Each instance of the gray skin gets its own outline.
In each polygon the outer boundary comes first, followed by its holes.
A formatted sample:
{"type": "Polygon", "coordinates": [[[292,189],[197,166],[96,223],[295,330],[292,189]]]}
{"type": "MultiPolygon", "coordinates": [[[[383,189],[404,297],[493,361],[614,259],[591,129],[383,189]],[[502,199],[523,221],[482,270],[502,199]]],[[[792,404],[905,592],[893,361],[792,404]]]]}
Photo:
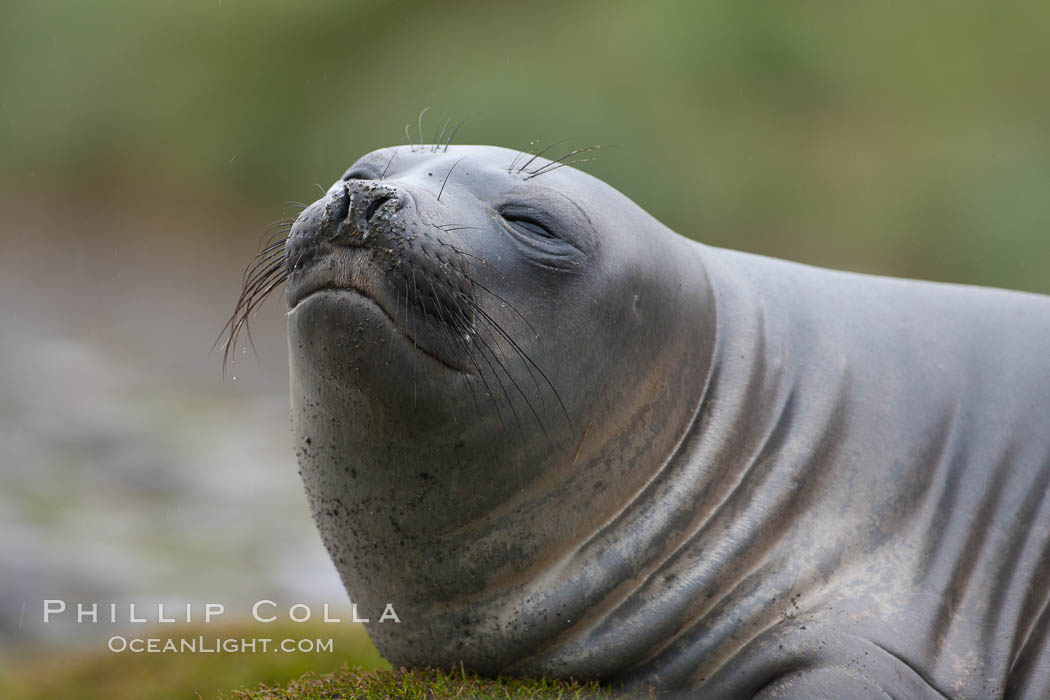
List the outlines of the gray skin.
{"type": "Polygon", "coordinates": [[[369,153],[297,220],[287,243],[292,422],[302,476],[320,533],[379,650],[394,666],[464,666],[485,673],[568,675],[715,697],[1049,697],[1050,673],[1050,296],[838,272],[705,246],[675,234],[610,186],[582,172],[498,147],[402,147],[369,153]],[[401,624],[376,620],[388,602],[401,624]]]}

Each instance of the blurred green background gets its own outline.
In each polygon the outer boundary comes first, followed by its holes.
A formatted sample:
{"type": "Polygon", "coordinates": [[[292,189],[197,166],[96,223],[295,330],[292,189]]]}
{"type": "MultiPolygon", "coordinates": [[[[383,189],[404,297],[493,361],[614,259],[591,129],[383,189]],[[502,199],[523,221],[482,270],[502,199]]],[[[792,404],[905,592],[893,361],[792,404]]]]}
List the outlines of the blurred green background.
{"type": "MultiPolygon", "coordinates": [[[[0,297],[4,313],[0,336],[0,637],[0,675],[62,657],[74,637],[98,653],[100,635],[25,623],[44,596],[189,601],[273,598],[346,602],[309,517],[295,470],[287,428],[286,363],[280,301],[265,306],[254,323],[259,362],[247,353],[224,381],[211,345],[233,307],[241,276],[270,221],[296,213],[291,201],[309,202],[363,152],[405,141],[404,128],[425,107],[428,140],[444,113],[454,121],[477,111],[456,140],[525,149],[564,138],[567,145],[616,145],[584,168],[614,185],[671,227],[703,242],[843,269],[1050,292],[1050,4],[1043,2],[822,3],[818,2],[495,2],[203,0],[141,3],[10,0],[0,4],[0,297]]],[[[229,685],[268,678],[254,667],[229,685]]]]}
{"type": "Polygon", "coordinates": [[[533,140],[612,144],[622,147],[589,167],[680,232],[708,242],[842,267],[1048,291],[1050,224],[1050,4],[1039,2],[820,3],[676,2],[303,2],[209,0],[183,3],[10,2],[3,9],[1,145],[7,187],[128,195],[165,199],[174,191],[273,210],[275,201],[314,199],[313,182],[328,183],[361,153],[404,140],[403,127],[428,105],[430,126],[444,111],[456,118],[481,109],[459,140],[524,148],[533,140]]]}

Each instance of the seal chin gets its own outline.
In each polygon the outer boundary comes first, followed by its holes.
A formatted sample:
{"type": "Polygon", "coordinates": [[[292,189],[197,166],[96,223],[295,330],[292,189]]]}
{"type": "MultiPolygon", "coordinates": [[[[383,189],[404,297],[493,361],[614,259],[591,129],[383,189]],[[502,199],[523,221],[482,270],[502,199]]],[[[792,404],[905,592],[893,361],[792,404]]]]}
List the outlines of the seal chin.
{"type": "Polygon", "coordinates": [[[353,274],[332,275],[332,270],[322,270],[315,266],[303,271],[295,276],[295,280],[289,280],[286,291],[286,301],[291,313],[301,302],[318,293],[328,291],[340,291],[357,293],[369,299],[377,305],[382,307],[372,294],[364,290],[362,285],[355,283],[353,274]]]}
{"type": "Polygon", "coordinates": [[[360,321],[372,320],[364,318],[363,309],[371,317],[380,317],[391,330],[390,337],[398,337],[402,344],[412,351],[428,358],[445,369],[456,373],[470,375],[476,374],[475,369],[457,361],[447,355],[444,348],[434,348],[436,344],[416,337],[412,332],[397,322],[385,306],[366,292],[354,287],[344,287],[329,285],[319,287],[299,295],[294,306],[286,314],[294,320],[298,311],[314,304],[342,307],[343,312],[352,309],[355,316],[361,316],[360,321]]]}
{"type": "Polygon", "coordinates": [[[308,267],[296,271],[289,280],[286,290],[289,318],[300,323],[313,323],[313,316],[308,314],[299,320],[297,312],[315,302],[331,308],[338,308],[348,320],[375,321],[388,327],[387,342],[397,338],[413,352],[429,358],[446,370],[469,375],[477,374],[474,368],[456,358],[456,345],[450,341],[455,331],[451,327],[443,332],[434,326],[441,319],[432,318],[416,319],[414,311],[399,300],[397,305],[389,303],[390,294],[382,294],[383,282],[381,273],[360,256],[347,256],[336,253],[320,257],[308,267]]]}

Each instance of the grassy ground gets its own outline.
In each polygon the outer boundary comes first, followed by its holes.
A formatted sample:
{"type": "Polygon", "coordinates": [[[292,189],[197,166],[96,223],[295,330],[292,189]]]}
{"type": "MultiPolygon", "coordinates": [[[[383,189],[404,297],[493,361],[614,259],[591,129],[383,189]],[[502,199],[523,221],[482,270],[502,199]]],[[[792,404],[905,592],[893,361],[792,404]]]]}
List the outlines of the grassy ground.
{"type": "MultiPolygon", "coordinates": [[[[275,624],[261,634],[259,626],[190,628],[176,634],[155,630],[137,636],[169,638],[192,638],[200,634],[208,638],[333,639],[333,652],[324,653],[114,653],[106,650],[104,640],[87,652],[30,652],[0,659],[0,698],[7,700],[37,700],[63,698],[83,700],[159,700],[194,698],[213,698],[232,689],[264,683],[270,686],[282,686],[308,672],[325,673],[349,664],[361,669],[385,669],[390,667],[379,656],[363,628],[358,625],[275,624]]],[[[240,695],[236,697],[271,697],[266,695],[240,695]]]]}
{"type": "MultiPolygon", "coordinates": [[[[360,625],[332,626],[287,624],[267,629],[265,636],[275,639],[333,639],[333,653],[113,653],[103,649],[80,652],[38,652],[0,658],[0,698],[7,700],[37,700],[74,697],[83,700],[163,700],[186,698],[233,700],[288,700],[418,698],[468,698],[547,699],[618,698],[624,696],[594,683],[566,682],[547,679],[483,678],[463,670],[393,670],[381,659],[360,625]]],[[[174,634],[155,629],[139,636],[169,638],[257,638],[261,636],[258,627],[193,628],[174,634]]]]}
{"type": "Polygon", "coordinates": [[[332,653],[152,653],[108,652],[103,641],[86,651],[35,651],[0,658],[0,698],[7,700],[39,700],[61,698],[88,700],[169,700],[187,698],[230,700],[287,700],[419,698],[465,698],[548,699],[619,698],[625,696],[595,683],[566,682],[547,679],[483,678],[463,670],[393,670],[378,654],[361,625],[286,624],[268,626],[263,635],[258,626],[190,627],[176,634],[155,628],[134,636],[182,639],[203,635],[206,639],[267,637],[273,639],[333,639],[332,653]]]}
{"type": "Polygon", "coordinates": [[[500,678],[494,679],[483,678],[458,670],[447,672],[439,670],[408,671],[403,669],[371,671],[351,670],[346,667],[331,674],[307,674],[283,688],[276,688],[264,686],[236,691],[222,698],[241,700],[324,700],[338,698],[361,700],[452,698],[547,699],[619,698],[625,696],[593,683],[565,682],[543,679],[500,678]]]}

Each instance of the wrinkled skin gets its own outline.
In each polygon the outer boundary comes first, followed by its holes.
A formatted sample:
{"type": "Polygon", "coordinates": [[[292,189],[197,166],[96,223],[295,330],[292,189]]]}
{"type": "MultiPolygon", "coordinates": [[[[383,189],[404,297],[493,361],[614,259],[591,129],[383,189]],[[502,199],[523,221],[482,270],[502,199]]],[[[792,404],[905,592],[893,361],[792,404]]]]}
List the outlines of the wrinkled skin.
{"type": "Polygon", "coordinates": [[[394,665],[465,666],[479,671],[593,678],[720,697],[948,697],[1047,696],[1050,684],[1050,297],[834,272],[700,245],[670,231],[612,188],[580,171],[497,147],[401,147],[367,154],[298,218],[286,245],[293,426],[303,479],[322,538],[380,650],[394,665]],[[390,602],[402,623],[376,621],[390,602]]]}

